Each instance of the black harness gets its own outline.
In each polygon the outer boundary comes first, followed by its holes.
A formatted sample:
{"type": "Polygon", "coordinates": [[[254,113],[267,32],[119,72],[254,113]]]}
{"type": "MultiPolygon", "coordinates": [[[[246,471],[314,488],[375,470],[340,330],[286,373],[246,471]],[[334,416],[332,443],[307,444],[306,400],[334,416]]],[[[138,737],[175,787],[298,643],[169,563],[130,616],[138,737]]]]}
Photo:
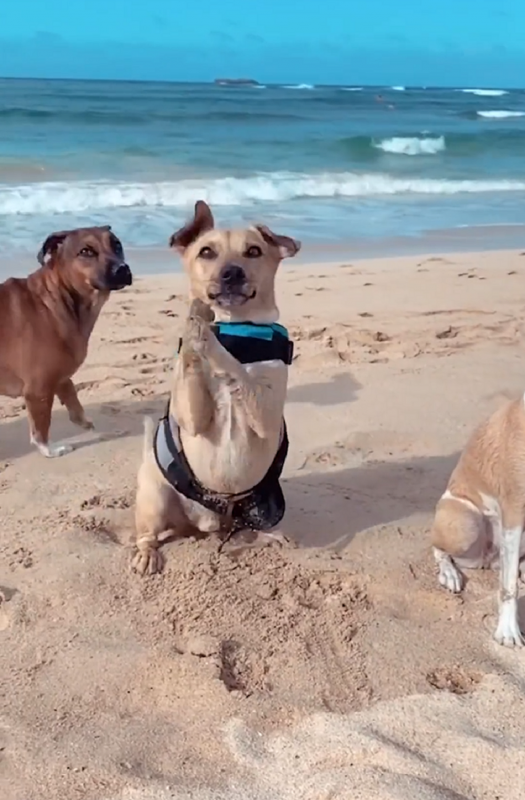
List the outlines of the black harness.
{"type": "MultiPolygon", "coordinates": [[[[172,431],[168,404],[165,414],[158,424],[154,441],[154,450],[157,463],[166,480],[185,497],[224,517],[231,518],[232,530],[250,529],[256,531],[264,531],[275,527],[283,518],[285,510],[285,500],[279,481],[287,455],[289,442],[284,418],[280,445],[273,461],[263,479],[254,487],[239,494],[226,494],[213,491],[203,486],[195,476],[187,460],[177,433],[172,431]]],[[[293,345],[285,328],[277,324],[258,325],[253,323],[217,323],[210,327],[220,343],[242,364],[273,360],[280,360],[289,366],[293,358],[293,345]]],[[[183,343],[180,339],[179,352],[183,343]]]]}

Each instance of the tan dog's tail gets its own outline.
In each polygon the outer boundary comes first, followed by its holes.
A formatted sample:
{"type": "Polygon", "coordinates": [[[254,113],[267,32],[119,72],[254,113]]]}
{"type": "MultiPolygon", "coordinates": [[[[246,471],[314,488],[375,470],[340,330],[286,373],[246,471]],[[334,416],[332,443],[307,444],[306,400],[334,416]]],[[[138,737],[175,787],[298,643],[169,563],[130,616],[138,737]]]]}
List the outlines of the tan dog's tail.
{"type": "Polygon", "coordinates": [[[145,416],[144,419],[144,429],[143,452],[143,458],[145,459],[150,456],[153,450],[154,439],[155,435],[156,428],[155,421],[151,417],[145,416]]]}

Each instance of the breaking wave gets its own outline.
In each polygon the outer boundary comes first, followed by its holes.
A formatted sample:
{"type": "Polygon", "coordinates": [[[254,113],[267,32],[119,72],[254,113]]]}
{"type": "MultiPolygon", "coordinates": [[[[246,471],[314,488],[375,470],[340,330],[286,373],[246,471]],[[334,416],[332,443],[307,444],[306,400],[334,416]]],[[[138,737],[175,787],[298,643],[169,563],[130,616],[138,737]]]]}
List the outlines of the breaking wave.
{"type": "Polygon", "coordinates": [[[491,119],[497,119],[516,118],[525,116],[525,112],[521,111],[501,110],[489,110],[487,111],[477,111],[477,115],[484,118],[491,119]]]}
{"type": "Polygon", "coordinates": [[[277,172],[256,175],[244,178],[227,177],[213,180],[199,179],[174,182],[140,183],[90,181],[69,183],[65,182],[45,182],[15,186],[1,186],[0,191],[0,215],[15,215],[77,213],[108,209],[141,207],[146,208],[188,208],[199,198],[218,206],[238,206],[249,204],[280,202],[303,198],[335,198],[416,194],[429,195],[448,195],[497,192],[525,191],[525,180],[454,180],[410,177],[404,178],[390,176],[386,174],[328,173],[317,174],[277,172]]]}
{"type": "Polygon", "coordinates": [[[505,95],[509,93],[507,90],[483,89],[460,89],[459,91],[464,93],[471,94],[479,96],[496,97],[505,95]]]}
{"type": "Polygon", "coordinates": [[[445,136],[440,136],[435,138],[399,137],[395,137],[372,143],[374,147],[388,153],[407,155],[432,155],[442,152],[446,149],[445,136]]]}

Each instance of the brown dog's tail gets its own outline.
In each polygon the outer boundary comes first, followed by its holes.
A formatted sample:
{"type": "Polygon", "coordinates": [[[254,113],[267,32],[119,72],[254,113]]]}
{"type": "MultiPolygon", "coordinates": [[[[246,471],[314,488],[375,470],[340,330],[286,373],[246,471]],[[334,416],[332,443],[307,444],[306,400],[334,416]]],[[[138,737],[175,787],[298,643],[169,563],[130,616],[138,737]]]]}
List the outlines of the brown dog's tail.
{"type": "Polygon", "coordinates": [[[151,456],[153,449],[154,440],[156,427],[155,422],[151,417],[145,416],[144,419],[144,428],[143,451],[143,458],[145,459],[151,456]]]}

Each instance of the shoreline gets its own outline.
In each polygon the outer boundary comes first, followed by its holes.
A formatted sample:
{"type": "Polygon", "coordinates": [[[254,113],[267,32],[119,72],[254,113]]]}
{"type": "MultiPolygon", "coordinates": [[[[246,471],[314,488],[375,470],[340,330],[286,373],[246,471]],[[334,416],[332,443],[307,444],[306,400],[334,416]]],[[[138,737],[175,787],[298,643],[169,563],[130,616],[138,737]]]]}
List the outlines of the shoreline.
{"type": "MultiPolygon", "coordinates": [[[[447,229],[429,232],[421,236],[405,236],[370,239],[350,239],[340,242],[304,242],[299,254],[293,261],[294,265],[304,267],[318,264],[334,266],[348,260],[361,262],[378,260],[385,261],[406,257],[430,258],[436,255],[499,253],[511,253],[525,248],[525,225],[494,225],[472,228],[447,229]]],[[[127,247],[123,241],[127,258],[136,277],[146,276],[151,277],[183,272],[179,257],[166,246],[140,247],[127,247]]],[[[10,277],[22,277],[39,268],[35,257],[41,243],[35,243],[35,255],[26,252],[13,255],[0,255],[0,282],[10,277]]],[[[286,225],[283,221],[282,232],[286,232],[286,225]]],[[[284,262],[286,268],[291,262],[284,262]]]]}

